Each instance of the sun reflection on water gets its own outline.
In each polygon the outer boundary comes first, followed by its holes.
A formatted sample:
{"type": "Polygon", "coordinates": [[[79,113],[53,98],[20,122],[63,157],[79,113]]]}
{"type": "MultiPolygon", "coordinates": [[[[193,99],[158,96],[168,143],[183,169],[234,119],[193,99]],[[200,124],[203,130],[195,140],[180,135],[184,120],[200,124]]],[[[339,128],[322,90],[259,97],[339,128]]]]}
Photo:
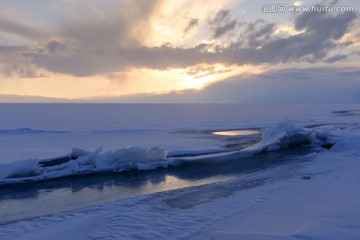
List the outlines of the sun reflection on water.
{"type": "Polygon", "coordinates": [[[216,135],[227,136],[245,136],[250,135],[257,134],[260,132],[256,130],[232,130],[228,131],[225,131],[211,132],[216,135]]]}

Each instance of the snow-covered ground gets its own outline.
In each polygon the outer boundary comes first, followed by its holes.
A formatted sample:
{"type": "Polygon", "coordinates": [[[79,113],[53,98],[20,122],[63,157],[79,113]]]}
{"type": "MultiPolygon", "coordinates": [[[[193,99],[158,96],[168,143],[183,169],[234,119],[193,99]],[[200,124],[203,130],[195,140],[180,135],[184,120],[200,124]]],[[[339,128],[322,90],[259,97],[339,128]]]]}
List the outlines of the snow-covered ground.
{"type": "MultiPolygon", "coordinates": [[[[273,151],[296,144],[309,144],[319,150],[289,163],[276,166],[241,177],[225,181],[144,195],[114,202],[38,218],[19,221],[0,226],[0,239],[360,239],[360,192],[358,188],[360,181],[360,144],[359,105],[338,105],[262,106],[216,105],[176,106],[157,106],[157,110],[147,108],[148,114],[136,112],[131,114],[136,120],[122,119],[121,114],[112,112],[117,105],[111,105],[107,111],[108,115],[95,115],[87,121],[87,114],[73,117],[73,125],[67,108],[62,106],[65,118],[56,124],[56,120],[62,113],[49,111],[47,104],[42,108],[33,108],[39,112],[26,118],[18,119],[24,112],[19,112],[24,106],[5,109],[4,104],[0,109],[8,115],[0,120],[3,130],[0,136],[2,141],[0,154],[13,159],[2,165],[8,167],[12,164],[18,166],[19,162],[12,157],[10,149],[18,149],[21,154],[29,154],[28,148],[36,149],[30,157],[38,164],[38,158],[50,157],[39,154],[42,146],[51,149],[52,157],[64,150],[65,144],[57,147],[52,140],[63,142],[60,131],[73,132],[67,137],[73,147],[92,149],[90,145],[106,145],[105,150],[121,148],[129,145],[138,146],[137,150],[146,157],[134,162],[144,164],[171,164],[179,159],[168,158],[158,149],[148,157],[142,148],[157,147],[170,151],[223,149],[224,139],[210,137],[202,132],[249,128],[263,128],[263,138],[259,143],[235,152],[215,153],[206,156],[180,157],[180,162],[189,161],[220,161],[225,165],[227,160],[255,154],[261,151],[273,151]],[[116,138],[124,141],[114,148],[114,130],[135,130],[139,136],[135,136],[130,133],[115,134],[116,138]],[[35,141],[39,136],[48,140],[46,144],[28,143],[29,138],[35,141]],[[49,131],[40,133],[13,130],[26,127],[34,130],[49,131]],[[94,135],[92,140],[84,144],[77,141],[94,135]],[[17,140],[18,146],[13,142],[6,139],[17,140]],[[165,109],[169,115],[161,115],[165,109]],[[333,125],[318,125],[328,123],[333,125]],[[166,137],[157,139],[161,135],[166,137]]],[[[74,161],[81,160],[69,170],[81,166],[96,168],[100,166],[119,168],[119,157],[130,156],[121,149],[119,153],[88,153],[74,161]]],[[[3,179],[9,178],[8,169],[2,173],[3,179]]]]}

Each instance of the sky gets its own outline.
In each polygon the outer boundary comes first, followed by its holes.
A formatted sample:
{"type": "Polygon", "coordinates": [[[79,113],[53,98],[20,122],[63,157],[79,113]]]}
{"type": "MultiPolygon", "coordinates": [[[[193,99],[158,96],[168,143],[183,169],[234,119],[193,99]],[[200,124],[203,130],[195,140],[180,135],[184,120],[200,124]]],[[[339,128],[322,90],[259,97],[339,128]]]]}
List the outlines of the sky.
{"type": "Polygon", "coordinates": [[[179,1],[165,0],[55,0],[51,1],[37,0],[0,0],[1,13],[0,18],[0,102],[158,102],[162,103],[187,102],[224,103],[228,102],[273,103],[289,102],[294,103],[360,103],[360,21],[359,16],[360,4],[358,0],[329,1],[295,0],[183,0],[179,1]],[[332,7],[334,9],[291,12],[292,6],[303,7],[332,7]]]}

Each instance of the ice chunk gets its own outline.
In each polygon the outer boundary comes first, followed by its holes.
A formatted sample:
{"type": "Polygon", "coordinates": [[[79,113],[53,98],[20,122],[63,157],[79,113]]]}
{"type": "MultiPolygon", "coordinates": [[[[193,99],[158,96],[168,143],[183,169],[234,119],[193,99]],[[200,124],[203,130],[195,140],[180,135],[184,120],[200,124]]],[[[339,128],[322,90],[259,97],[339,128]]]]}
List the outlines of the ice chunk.
{"type": "Polygon", "coordinates": [[[95,162],[96,168],[101,169],[112,169],[116,170],[117,169],[122,165],[126,163],[134,163],[144,161],[146,157],[146,153],[145,149],[138,147],[127,147],[129,148],[125,148],[119,149],[113,152],[111,151],[101,155],[97,158],[95,162]]]}
{"type": "Polygon", "coordinates": [[[349,137],[349,138],[338,140],[335,144],[331,149],[331,151],[336,152],[355,151],[359,151],[360,147],[360,139],[357,137],[349,137]]]}
{"type": "MultiPolygon", "coordinates": [[[[100,152],[101,152],[103,147],[101,146],[95,151],[93,153],[78,149],[75,150],[81,150],[76,152],[79,156],[76,160],[75,162],[79,165],[81,166],[88,165],[94,165],[96,160],[96,158],[100,152]],[[80,155],[83,154],[84,154],[86,155],[80,155]],[[87,154],[84,153],[89,153],[87,154]]],[[[72,154],[75,152],[70,153],[72,154]]],[[[74,149],[72,150],[74,151],[74,149]]]]}
{"type": "Polygon", "coordinates": [[[95,163],[96,168],[101,169],[110,169],[117,170],[124,167],[124,165],[129,165],[135,167],[139,163],[154,162],[161,161],[166,159],[166,151],[157,147],[151,148],[152,149],[147,149],[139,147],[130,147],[119,149],[114,152],[110,151],[97,157],[95,163]]]}
{"type": "Polygon", "coordinates": [[[262,140],[258,143],[246,149],[250,150],[254,149],[252,150],[258,149],[256,150],[274,151],[283,148],[285,148],[296,145],[309,144],[311,141],[310,132],[306,131],[303,127],[288,120],[289,119],[285,119],[273,127],[264,130],[262,136],[262,140]]]}
{"type": "Polygon", "coordinates": [[[158,147],[154,147],[152,148],[147,150],[146,155],[146,162],[151,162],[162,161],[166,159],[167,154],[166,150],[162,149],[158,147]]]}
{"type": "Polygon", "coordinates": [[[38,160],[39,159],[25,159],[27,160],[22,160],[14,162],[3,164],[0,165],[0,179],[13,178],[17,178],[34,176],[38,174],[37,170],[38,160]]]}
{"type": "Polygon", "coordinates": [[[72,148],[70,155],[72,159],[76,159],[82,156],[89,155],[91,152],[81,149],[77,148],[72,148]]]}

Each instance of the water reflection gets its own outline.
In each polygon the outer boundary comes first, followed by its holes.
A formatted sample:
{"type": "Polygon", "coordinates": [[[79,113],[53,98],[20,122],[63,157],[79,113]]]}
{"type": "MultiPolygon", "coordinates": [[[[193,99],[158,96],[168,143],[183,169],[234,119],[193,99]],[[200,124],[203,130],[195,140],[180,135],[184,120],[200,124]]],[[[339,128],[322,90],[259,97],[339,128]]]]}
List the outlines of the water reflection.
{"type": "Polygon", "coordinates": [[[231,130],[227,131],[223,131],[211,132],[216,135],[227,136],[244,136],[256,134],[258,134],[261,132],[258,130],[231,130]]]}

